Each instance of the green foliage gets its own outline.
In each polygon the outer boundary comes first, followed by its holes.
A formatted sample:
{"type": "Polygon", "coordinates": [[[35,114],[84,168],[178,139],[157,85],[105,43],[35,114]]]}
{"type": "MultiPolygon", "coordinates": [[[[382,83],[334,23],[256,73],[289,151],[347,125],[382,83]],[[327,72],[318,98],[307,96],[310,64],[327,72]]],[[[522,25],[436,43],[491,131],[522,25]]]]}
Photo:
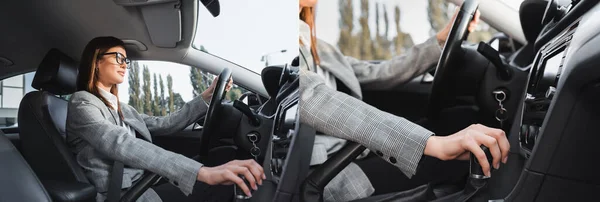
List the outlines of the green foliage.
{"type": "Polygon", "coordinates": [[[143,98],[144,108],[143,113],[147,114],[148,115],[153,115],[153,98],[151,90],[151,78],[149,70],[146,64],[143,67],[143,82],[144,80],[143,89],[143,98]]]}

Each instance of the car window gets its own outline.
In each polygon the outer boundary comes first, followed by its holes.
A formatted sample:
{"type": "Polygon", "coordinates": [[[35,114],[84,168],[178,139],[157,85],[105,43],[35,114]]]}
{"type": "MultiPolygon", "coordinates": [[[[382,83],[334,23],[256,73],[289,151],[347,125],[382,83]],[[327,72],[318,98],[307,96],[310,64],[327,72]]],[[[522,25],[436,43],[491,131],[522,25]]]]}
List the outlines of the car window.
{"type": "Polygon", "coordinates": [[[17,123],[17,117],[19,105],[21,101],[25,94],[34,90],[31,85],[35,72],[31,72],[29,73],[21,74],[4,79],[0,81],[0,128],[7,127],[15,127],[17,123]]]}
{"type": "Polygon", "coordinates": [[[200,5],[198,13],[197,28],[193,43],[194,48],[224,59],[258,73],[265,67],[269,65],[279,65],[289,63],[298,55],[298,5],[285,0],[265,0],[237,1],[220,1],[221,12],[219,16],[213,17],[204,6],[200,5]]]}
{"type": "MultiPolygon", "coordinates": [[[[318,1],[316,16],[316,31],[317,37],[339,48],[343,54],[364,60],[384,60],[389,59],[393,56],[401,54],[414,45],[424,42],[445,27],[454,13],[456,6],[445,0],[414,1],[410,0],[337,0],[333,1],[318,1]]],[[[475,32],[469,34],[468,41],[477,43],[481,41],[489,41],[497,31],[482,21],[475,32]]]]}
{"type": "MultiPolygon", "coordinates": [[[[191,100],[202,92],[207,89],[216,76],[216,75],[203,71],[198,68],[171,62],[157,61],[132,61],[126,77],[123,83],[119,85],[119,98],[121,102],[127,103],[132,106],[140,113],[157,116],[163,116],[176,111],[182,107],[185,103],[191,100]]],[[[247,90],[235,84],[233,87],[226,95],[226,100],[238,100],[247,90]]]]}

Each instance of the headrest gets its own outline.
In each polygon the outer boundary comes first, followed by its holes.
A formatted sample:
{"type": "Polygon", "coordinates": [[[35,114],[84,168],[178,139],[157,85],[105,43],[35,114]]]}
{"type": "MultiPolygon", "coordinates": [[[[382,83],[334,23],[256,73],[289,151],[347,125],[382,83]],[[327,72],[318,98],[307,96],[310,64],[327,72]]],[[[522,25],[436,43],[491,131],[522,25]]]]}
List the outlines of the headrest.
{"type": "Polygon", "coordinates": [[[46,55],[39,66],[32,82],[32,87],[41,91],[46,91],[58,95],[66,95],[74,93],[76,90],[76,83],[78,71],[78,64],[73,59],[56,49],[51,49],[46,55]]]}

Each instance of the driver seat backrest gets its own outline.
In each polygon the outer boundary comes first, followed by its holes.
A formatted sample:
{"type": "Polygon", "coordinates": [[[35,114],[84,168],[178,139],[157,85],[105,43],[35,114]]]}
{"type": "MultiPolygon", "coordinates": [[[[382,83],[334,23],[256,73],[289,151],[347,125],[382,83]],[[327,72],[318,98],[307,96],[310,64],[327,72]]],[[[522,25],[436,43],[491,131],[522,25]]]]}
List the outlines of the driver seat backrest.
{"type": "Polygon", "coordinates": [[[67,113],[68,101],[61,97],[71,94],[76,91],[76,82],[78,70],[77,63],[69,57],[56,49],[52,49],[46,55],[39,66],[32,82],[32,87],[38,90],[26,94],[20,104],[18,112],[18,123],[23,155],[42,182],[56,181],[63,182],[81,182],[90,184],[82,169],[76,161],[74,156],[69,149],[65,140],[65,130],[67,113]]]}

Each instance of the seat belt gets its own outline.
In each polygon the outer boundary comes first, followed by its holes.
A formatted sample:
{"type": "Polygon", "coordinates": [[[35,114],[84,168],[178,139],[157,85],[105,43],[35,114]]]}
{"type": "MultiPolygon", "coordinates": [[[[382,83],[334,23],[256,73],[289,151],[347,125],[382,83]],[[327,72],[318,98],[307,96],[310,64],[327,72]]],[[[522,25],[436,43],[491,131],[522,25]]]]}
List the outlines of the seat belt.
{"type": "Polygon", "coordinates": [[[124,164],[123,163],[119,161],[115,161],[112,167],[111,174],[106,202],[118,202],[120,199],[122,184],[124,168],[124,164]]]}
{"type": "MultiPolygon", "coordinates": [[[[122,187],[122,183],[124,170],[124,165],[122,162],[118,161],[114,161],[111,171],[111,175],[109,183],[108,191],[107,195],[106,202],[116,202],[120,201],[122,187]]],[[[119,118],[120,126],[123,127],[123,121],[121,117],[119,115],[119,118]]],[[[113,118],[114,118],[116,123],[116,119],[113,114],[113,118]]],[[[111,109],[109,107],[109,111],[112,113],[111,109]]]]}

